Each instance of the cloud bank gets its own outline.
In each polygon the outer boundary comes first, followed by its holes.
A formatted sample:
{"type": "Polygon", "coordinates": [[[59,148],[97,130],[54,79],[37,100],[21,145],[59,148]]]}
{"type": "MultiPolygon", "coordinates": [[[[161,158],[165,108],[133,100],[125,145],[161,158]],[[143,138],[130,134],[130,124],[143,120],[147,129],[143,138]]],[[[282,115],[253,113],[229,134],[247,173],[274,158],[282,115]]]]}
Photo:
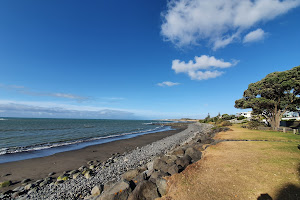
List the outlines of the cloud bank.
{"type": "Polygon", "coordinates": [[[179,83],[167,81],[165,81],[161,83],[156,84],[159,86],[164,87],[168,86],[169,87],[181,84],[179,83]]]}
{"type": "Polygon", "coordinates": [[[181,61],[177,59],[172,61],[172,69],[177,73],[184,73],[188,74],[191,79],[194,80],[205,80],[213,78],[215,78],[222,75],[224,72],[216,70],[217,68],[222,69],[228,68],[233,66],[237,64],[239,62],[235,60],[231,62],[226,62],[221,59],[217,59],[213,56],[201,55],[203,56],[197,57],[199,56],[195,56],[194,61],[191,60],[188,62],[181,61]]]}
{"type": "Polygon", "coordinates": [[[163,23],[161,27],[161,33],[166,40],[171,42],[180,47],[188,45],[197,45],[202,44],[204,40],[208,40],[208,44],[214,50],[222,48],[235,41],[239,41],[243,34],[248,32],[249,29],[262,22],[270,21],[278,16],[286,13],[290,10],[300,5],[300,0],[170,0],[168,4],[166,12],[162,13],[163,19],[163,23]]]}
{"type": "Polygon", "coordinates": [[[100,109],[96,110],[84,109],[76,109],[66,108],[58,106],[38,106],[24,103],[0,102],[0,116],[7,117],[39,117],[46,118],[44,117],[51,118],[79,118],[102,119],[131,119],[135,118],[134,113],[126,111],[111,109],[100,109]]]}

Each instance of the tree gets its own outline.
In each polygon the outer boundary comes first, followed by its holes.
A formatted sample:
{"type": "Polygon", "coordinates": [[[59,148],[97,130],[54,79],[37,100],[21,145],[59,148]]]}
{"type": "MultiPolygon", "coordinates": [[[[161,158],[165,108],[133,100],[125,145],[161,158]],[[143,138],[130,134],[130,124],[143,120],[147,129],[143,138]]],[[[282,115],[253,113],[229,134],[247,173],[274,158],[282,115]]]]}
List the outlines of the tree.
{"type": "Polygon", "coordinates": [[[235,101],[235,107],[244,109],[248,108],[252,108],[254,114],[260,114],[265,117],[273,129],[274,130],[278,130],[282,116],[286,111],[296,111],[300,104],[300,65],[289,70],[281,72],[274,72],[269,74],[264,78],[258,82],[249,84],[248,89],[244,91],[243,98],[235,101]]]}

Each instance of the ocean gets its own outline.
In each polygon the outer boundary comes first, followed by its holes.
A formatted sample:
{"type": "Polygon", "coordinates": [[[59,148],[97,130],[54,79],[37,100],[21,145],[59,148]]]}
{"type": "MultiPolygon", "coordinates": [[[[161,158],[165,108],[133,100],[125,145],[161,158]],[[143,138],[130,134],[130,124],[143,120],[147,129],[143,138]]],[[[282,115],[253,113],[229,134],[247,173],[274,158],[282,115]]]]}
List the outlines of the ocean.
{"type": "Polygon", "coordinates": [[[167,126],[163,126],[153,125],[153,121],[147,120],[114,120],[92,119],[48,119],[14,118],[0,118],[0,163],[3,163],[52,155],[56,153],[67,151],[80,149],[92,145],[100,144],[117,140],[126,139],[149,133],[171,130],[171,127],[167,126]]]}

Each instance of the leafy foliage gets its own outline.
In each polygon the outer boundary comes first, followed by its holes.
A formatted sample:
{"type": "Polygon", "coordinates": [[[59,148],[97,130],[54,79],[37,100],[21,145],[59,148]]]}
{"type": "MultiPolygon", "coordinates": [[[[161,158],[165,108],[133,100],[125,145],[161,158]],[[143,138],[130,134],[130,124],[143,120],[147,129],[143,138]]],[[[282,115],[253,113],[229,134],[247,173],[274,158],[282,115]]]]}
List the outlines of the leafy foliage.
{"type": "Polygon", "coordinates": [[[282,116],[287,110],[291,111],[295,111],[300,104],[300,100],[299,96],[300,92],[300,65],[289,70],[281,72],[274,72],[269,74],[264,78],[258,82],[249,84],[248,89],[244,91],[243,98],[235,101],[235,107],[244,109],[248,108],[252,108],[254,114],[262,114],[266,118],[273,128],[273,129],[277,129],[279,126],[280,120],[282,116]]]}

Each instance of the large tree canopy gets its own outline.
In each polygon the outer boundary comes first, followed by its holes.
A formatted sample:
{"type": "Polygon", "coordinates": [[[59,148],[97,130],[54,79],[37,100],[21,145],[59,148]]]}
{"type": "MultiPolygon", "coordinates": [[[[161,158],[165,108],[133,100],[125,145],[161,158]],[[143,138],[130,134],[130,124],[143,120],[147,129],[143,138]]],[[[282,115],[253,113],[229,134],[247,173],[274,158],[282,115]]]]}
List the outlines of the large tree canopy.
{"type": "Polygon", "coordinates": [[[269,74],[264,78],[258,82],[249,84],[248,89],[244,91],[243,98],[235,101],[235,107],[244,109],[248,108],[252,108],[254,114],[261,114],[266,117],[266,118],[271,125],[273,129],[278,129],[279,127],[282,116],[286,111],[296,111],[300,104],[300,65],[289,70],[281,72],[274,72],[269,74]]]}

